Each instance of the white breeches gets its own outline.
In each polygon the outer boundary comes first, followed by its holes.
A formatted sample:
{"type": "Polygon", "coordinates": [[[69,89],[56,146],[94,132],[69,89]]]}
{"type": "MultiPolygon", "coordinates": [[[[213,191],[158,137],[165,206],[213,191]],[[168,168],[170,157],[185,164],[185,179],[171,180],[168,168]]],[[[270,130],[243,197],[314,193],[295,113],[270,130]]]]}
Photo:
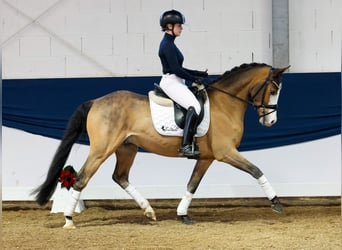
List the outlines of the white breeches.
{"type": "Polygon", "coordinates": [[[160,86],[167,95],[173,100],[181,106],[186,109],[187,109],[192,106],[193,106],[198,116],[200,113],[201,109],[200,105],[198,101],[191,91],[188,88],[185,84],[185,80],[178,77],[174,74],[164,74],[160,82],[160,86]]]}

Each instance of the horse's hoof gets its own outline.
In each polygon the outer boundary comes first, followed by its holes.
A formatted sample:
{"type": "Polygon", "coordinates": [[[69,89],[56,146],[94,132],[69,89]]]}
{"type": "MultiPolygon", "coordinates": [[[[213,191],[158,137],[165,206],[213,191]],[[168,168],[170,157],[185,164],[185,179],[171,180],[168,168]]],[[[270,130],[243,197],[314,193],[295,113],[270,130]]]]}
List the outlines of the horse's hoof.
{"type": "Polygon", "coordinates": [[[272,207],[272,210],[278,213],[282,213],[283,211],[283,207],[278,198],[279,197],[274,197],[276,198],[273,198],[271,202],[272,202],[271,209],[272,207]]]}
{"type": "Polygon", "coordinates": [[[279,203],[277,204],[272,204],[271,206],[272,210],[278,213],[282,213],[283,211],[283,206],[279,203]]]}
{"type": "Polygon", "coordinates": [[[64,224],[63,229],[69,229],[67,230],[72,229],[76,229],[76,227],[73,222],[72,217],[65,217],[65,226],[64,224]]]}
{"type": "Polygon", "coordinates": [[[156,218],[156,217],[155,213],[151,206],[150,206],[146,208],[144,212],[144,215],[150,219],[152,219],[154,221],[158,220],[156,218]]]}
{"type": "Polygon", "coordinates": [[[156,217],[153,213],[149,212],[147,212],[143,214],[150,219],[153,219],[151,220],[156,221],[156,217]]]}
{"type": "Polygon", "coordinates": [[[76,229],[76,226],[72,223],[66,223],[63,227],[63,229],[72,230],[72,229],[76,229]]]}
{"type": "Polygon", "coordinates": [[[182,220],[183,224],[190,225],[194,224],[194,222],[187,216],[189,215],[183,215],[178,217],[182,220]]]}

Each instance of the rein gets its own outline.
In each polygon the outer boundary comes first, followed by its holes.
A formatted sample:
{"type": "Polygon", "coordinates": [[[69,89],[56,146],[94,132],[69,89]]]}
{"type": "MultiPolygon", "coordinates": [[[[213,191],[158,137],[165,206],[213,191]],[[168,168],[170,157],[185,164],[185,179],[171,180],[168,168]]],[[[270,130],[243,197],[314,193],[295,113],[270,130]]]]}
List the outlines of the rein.
{"type": "Polygon", "coordinates": [[[249,101],[251,100],[246,100],[239,97],[224,90],[218,88],[211,85],[205,85],[206,90],[207,88],[211,88],[218,91],[228,95],[234,98],[246,103],[254,106],[253,102],[249,101]]]}
{"type": "MultiPolygon", "coordinates": [[[[266,108],[271,109],[273,110],[260,116],[261,117],[267,116],[267,115],[272,113],[276,111],[277,109],[277,105],[268,105],[266,104],[254,105],[253,101],[247,100],[244,99],[231,93],[213,86],[211,85],[205,85],[205,88],[211,88],[215,90],[219,91],[243,102],[251,105],[255,108],[257,109],[260,108],[266,108]]],[[[273,71],[273,68],[271,68],[269,72],[267,77],[264,82],[256,92],[251,99],[254,100],[254,99],[264,87],[266,87],[269,81],[273,71]]],[[[279,85],[276,81],[272,80],[271,83],[275,85],[279,90],[280,88],[280,83],[279,85]]],[[[264,100],[265,92],[263,94],[262,101],[264,100]]]]}

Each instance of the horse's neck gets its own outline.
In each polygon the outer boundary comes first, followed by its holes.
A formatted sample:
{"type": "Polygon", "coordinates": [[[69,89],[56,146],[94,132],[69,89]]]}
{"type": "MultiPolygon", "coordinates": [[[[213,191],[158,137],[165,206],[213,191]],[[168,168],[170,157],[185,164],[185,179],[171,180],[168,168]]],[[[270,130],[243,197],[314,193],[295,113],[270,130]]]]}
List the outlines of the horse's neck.
{"type": "Polygon", "coordinates": [[[214,92],[217,92],[213,94],[215,95],[219,94],[220,96],[221,94],[227,98],[219,98],[223,101],[228,102],[228,104],[233,102],[244,106],[248,103],[249,93],[249,85],[252,80],[250,77],[247,77],[242,80],[238,79],[235,80],[230,82],[220,81],[213,85],[214,92]],[[219,92],[221,93],[216,93],[219,92]]]}
{"type": "Polygon", "coordinates": [[[252,78],[248,76],[243,78],[239,78],[234,81],[228,82],[221,81],[213,84],[213,88],[209,88],[210,90],[209,97],[211,101],[211,107],[216,107],[213,109],[219,110],[219,112],[230,120],[234,120],[243,124],[245,113],[248,105],[249,93],[249,89],[252,78]]]}

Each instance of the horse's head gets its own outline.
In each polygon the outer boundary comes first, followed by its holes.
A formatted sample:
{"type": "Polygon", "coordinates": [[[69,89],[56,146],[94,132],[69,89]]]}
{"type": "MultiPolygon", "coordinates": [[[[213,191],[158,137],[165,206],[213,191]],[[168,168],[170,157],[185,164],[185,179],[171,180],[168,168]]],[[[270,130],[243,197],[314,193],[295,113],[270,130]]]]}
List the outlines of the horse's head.
{"type": "Polygon", "coordinates": [[[290,66],[283,68],[274,68],[266,64],[254,63],[250,64],[243,64],[234,68],[230,71],[227,71],[220,77],[207,87],[225,94],[241,102],[253,105],[258,113],[260,123],[265,126],[271,126],[277,122],[277,104],[280,93],[282,82],[282,76],[285,70],[287,70],[290,66]]]}
{"type": "Polygon", "coordinates": [[[277,119],[277,105],[282,85],[282,76],[285,70],[287,70],[290,66],[282,68],[275,68],[269,67],[268,71],[263,70],[263,76],[260,76],[260,79],[265,79],[262,81],[257,83],[251,88],[250,93],[250,98],[259,115],[259,121],[262,125],[267,126],[271,126],[276,123],[277,119]]]}

